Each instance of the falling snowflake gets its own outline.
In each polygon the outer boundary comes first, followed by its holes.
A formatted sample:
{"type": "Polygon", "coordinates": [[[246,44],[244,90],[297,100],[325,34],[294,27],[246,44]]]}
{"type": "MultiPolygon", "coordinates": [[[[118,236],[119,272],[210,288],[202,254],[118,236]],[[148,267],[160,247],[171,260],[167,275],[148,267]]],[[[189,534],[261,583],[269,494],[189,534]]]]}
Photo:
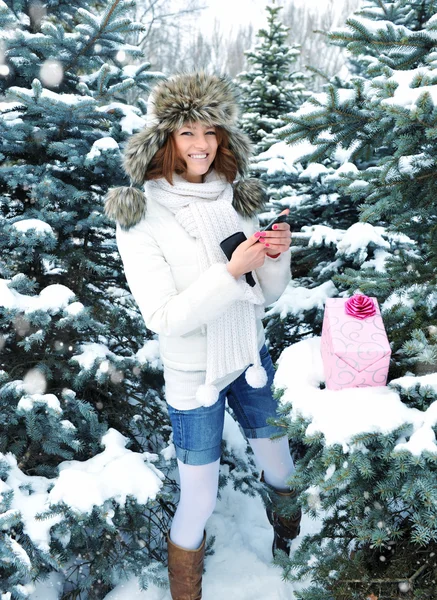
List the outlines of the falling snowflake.
{"type": "Polygon", "coordinates": [[[99,367],[99,370],[104,373],[109,371],[110,365],[110,363],[109,362],[105,360],[104,362],[103,360],[99,367]]]}
{"type": "Polygon", "coordinates": [[[28,394],[44,394],[47,387],[47,383],[44,374],[38,369],[30,369],[25,376],[23,381],[25,390],[28,394]]]}
{"type": "Polygon", "coordinates": [[[62,65],[59,61],[53,60],[46,60],[42,65],[40,69],[40,77],[43,84],[49,87],[56,87],[62,82],[64,74],[62,65]]]}
{"type": "Polygon", "coordinates": [[[116,59],[117,61],[122,63],[126,62],[127,58],[127,55],[125,51],[121,50],[119,51],[118,51],[116,55],[116,59]]]}
{"type": "Polygon", "coordinates": [[[124,377],[124,373],[120,371],[116,370],[115,370],[111,373],[110,378],[113,383],[121,383],[122,380],[123,382],[124,377]]]}
{"type": "Polygon", "coordinates": [[[315,510],[319,510],[321,507],[321,502],[320,495],[318,490],[315,490],[309,494],[307,502],[309,507],[315,510]]]}
{"type": "Polygon", "coordinates": [[[29,15],[34,25],[39,28],[41,24],[42,19],[47,15],[47,11],[43,3],[38,0],[34,0],[36,1],[31,2],[29,8],[29,15]]]}
{"type": "Polygon", "coordinates": [[[5,64],[6,60],[5,55],[4,45],[1,40],[0,43],[0,77],[6,77],[8,76],[10,71],[9,67],[5,64]]]}
{"type": "Polygon", "coordinates": [[[411,590],[411,586],[409,582],[402,582],[400,583],[399,584],[399,588],[400,592],[405,593],[410,591],[411,590]]]}

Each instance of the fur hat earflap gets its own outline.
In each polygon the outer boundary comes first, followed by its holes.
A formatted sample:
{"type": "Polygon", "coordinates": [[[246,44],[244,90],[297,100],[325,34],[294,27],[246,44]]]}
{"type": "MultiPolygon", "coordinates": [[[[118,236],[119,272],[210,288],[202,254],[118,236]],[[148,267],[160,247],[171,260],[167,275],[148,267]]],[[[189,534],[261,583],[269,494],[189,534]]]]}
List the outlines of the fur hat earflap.
{"type": "Polygon", "coordinates": [[[124,154],[123,167],[133,182],[140,185],[144,184],[146,171],[154,155],[165,143],[169,135],[182,127],[185,123],[199,121],[207,125],[216,125],[221,127],[228,133],[230,149],[235,155],[240,176],[244,176],[248,167],[251,150],[251,143],[248,137],[236,127],[239,111],[234,83],[224,76],[211,75],[199,70],[199,72],[175,75],[164,81],[160,81],[153,89],[149,97],[146,125],[141,131],[131,136],[127,142],[124,154]]]}
{"type": "Polygon", "coordinates": [[[146,197],[143,191],[132,186],[128,187],[120,187],[110,188],[107,193],[105,199],[105,214],[111,219],[118,222],[122,229],[127,230],[134,226],[144,217],[146,210],[146,197]]]}
{"type": "Polygon", "coordinates": [[[263,211],[268,200],[267,194],[263,184],[259,179],[253,178],[247,178],[249,179],[240,180],[233,184],[234,191],[232,204],[237,212],[244,217],[252,217],[263,211]]]}

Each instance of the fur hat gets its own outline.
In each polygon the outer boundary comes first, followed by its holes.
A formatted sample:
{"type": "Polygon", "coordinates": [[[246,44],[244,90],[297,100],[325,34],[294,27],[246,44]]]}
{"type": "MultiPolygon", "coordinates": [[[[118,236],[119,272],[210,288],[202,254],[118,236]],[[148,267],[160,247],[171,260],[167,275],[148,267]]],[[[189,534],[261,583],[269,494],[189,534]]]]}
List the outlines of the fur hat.
{"type": "MultiPolygon", "coordinates": [[[[218,125],[227,132],[229,139],[229,149],[235,155],[239,177],[244,177],[248,168],[251,151],[251,144],[249,138],[237,128],[238,106],[233,84],[226,77],[200,72],[176,75],[157,84],[149,96],[146,126],[140,131],[130,137],[125,147],[123,165],[124,169],[131,179],[133,186],[113,188],[108,191],[106,198],[105,211],[108,216],[118,221],[123,228],[128,229],[140,221],[145,214],[147,202],[144,193],[137,188],[145,183],[145,174],[154,155],[166,142],[169,135],[180,128],[187,122],[199,121],[208,125],[218,125]]],[[[243,216],[251,216],[261,210],[266,200],[264,189],[258,179],[251,179],[247,181],[241,180],[234,187],[234,208],[243,216]]]]}

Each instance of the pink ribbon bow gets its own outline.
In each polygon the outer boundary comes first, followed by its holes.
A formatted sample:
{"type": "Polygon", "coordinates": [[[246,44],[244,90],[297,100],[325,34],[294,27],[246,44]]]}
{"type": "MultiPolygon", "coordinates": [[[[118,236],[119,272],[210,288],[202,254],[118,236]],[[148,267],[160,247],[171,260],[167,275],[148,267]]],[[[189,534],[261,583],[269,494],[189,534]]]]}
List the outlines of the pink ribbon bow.
{"type": "Polygon", "coordinates": [[[374,302],[370,297],[361,294],[357,294],[348,299],[345,305],[345,313],[353,317],[360,319],[364,319],[376,315],[376,310],[374,302]]]}

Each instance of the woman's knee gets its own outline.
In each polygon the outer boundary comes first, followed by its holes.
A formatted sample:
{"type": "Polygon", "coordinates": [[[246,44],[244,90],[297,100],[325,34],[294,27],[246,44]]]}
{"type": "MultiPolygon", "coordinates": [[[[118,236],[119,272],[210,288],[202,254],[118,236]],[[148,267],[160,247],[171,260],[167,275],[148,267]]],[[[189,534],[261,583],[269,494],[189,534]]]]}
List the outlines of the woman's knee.
{"type": "Polygon", "coordinates": [[[215,509],[217,500],[217,488],[215,491],[211,490],[208,490],[208,493],[204,493],[199,495],[199,509],[206,521],[213,513],[215,509]]]}
{"type": "Polygon", "coordinates": [[[199,516],[206,521],[213,512],[216,504],[218,491],[219,459],[213,463],[199,466],[183,465],[179,464],[181,492],[180,503],[185,503],[195,509],[199,516]]]}
{"type": "Polygon", "coordinates": [[[180,503],[187,502],[195,510],[199,517],[203,518],[206,521],[213,513],[216,505],[218,489],[218,485],[212,485],[211,482],[207,485],[200,485],[187,490],[181,489],[181,494],[180,503]]]}

